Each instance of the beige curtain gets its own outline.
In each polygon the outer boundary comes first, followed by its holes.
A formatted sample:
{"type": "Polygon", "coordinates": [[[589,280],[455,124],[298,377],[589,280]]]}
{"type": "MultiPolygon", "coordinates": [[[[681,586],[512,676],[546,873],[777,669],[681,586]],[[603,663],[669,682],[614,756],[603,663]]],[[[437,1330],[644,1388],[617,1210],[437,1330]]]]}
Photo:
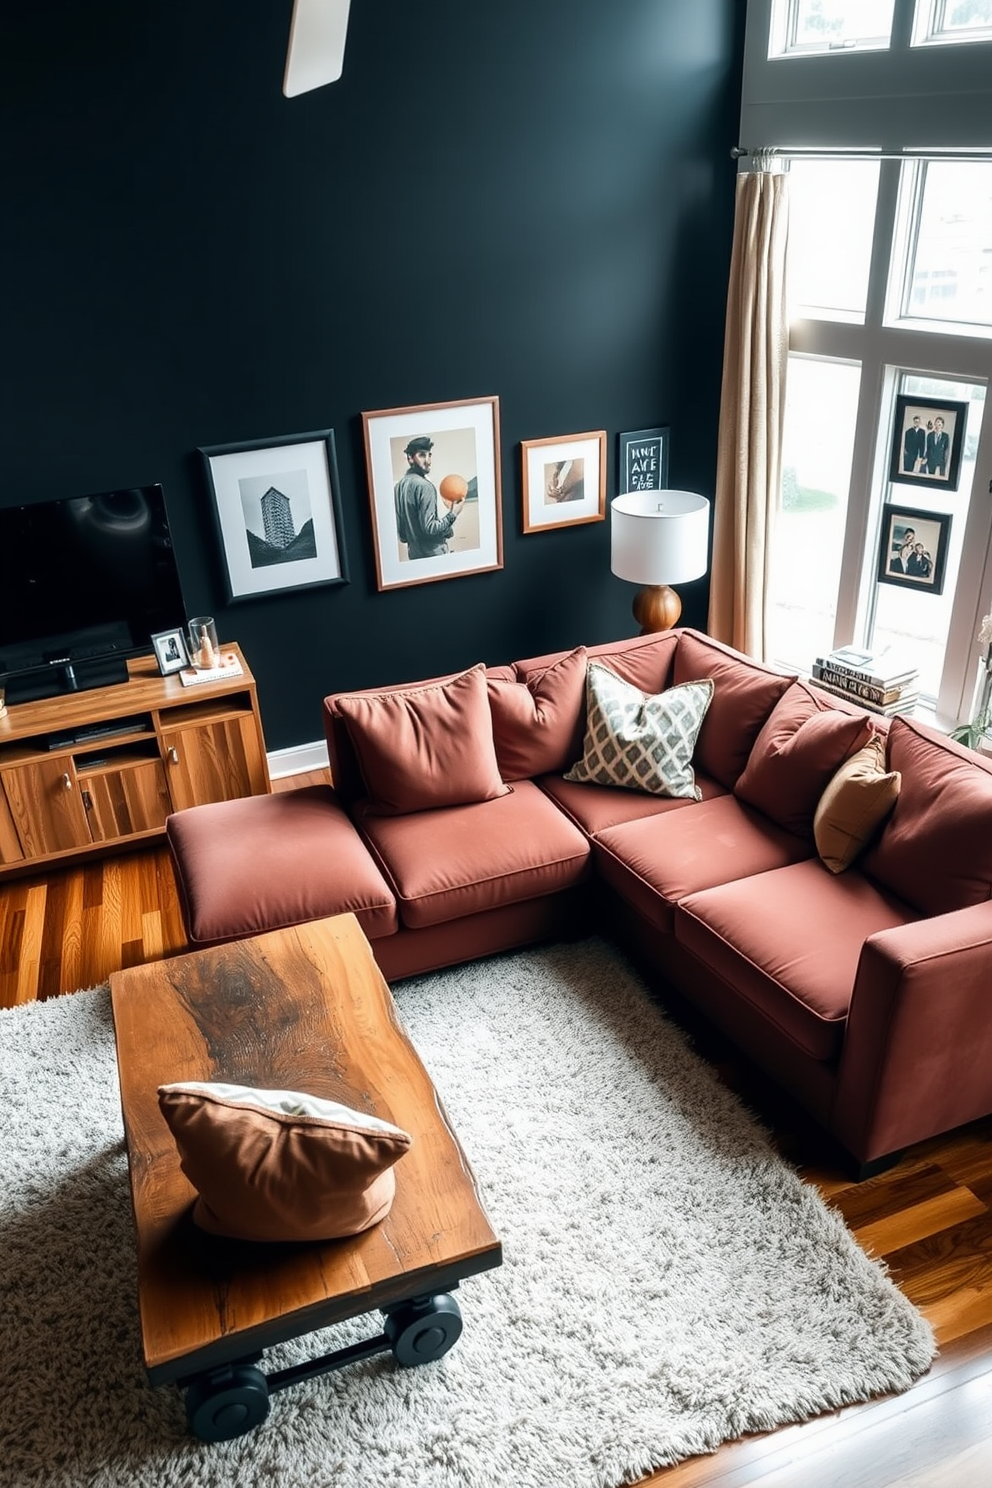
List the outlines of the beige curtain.
{"type": "Polygon", "coordinates": [[[787,174],[762,168],[738,175],[735,226],[728,298],[720,417],[708,629],[711,635],[759,659],[765,660],[769,546],[781,485],[781,454],[788,342],[785,284],[785,259],[788,222],[787,174]]]}

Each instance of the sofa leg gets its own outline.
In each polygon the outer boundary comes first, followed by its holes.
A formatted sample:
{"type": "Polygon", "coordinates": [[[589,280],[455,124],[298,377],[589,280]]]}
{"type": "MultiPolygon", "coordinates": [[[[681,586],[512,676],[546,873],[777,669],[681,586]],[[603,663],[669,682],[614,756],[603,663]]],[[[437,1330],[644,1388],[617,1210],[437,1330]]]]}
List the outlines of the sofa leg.
{"type": "Polygon", "coordinates": [[[847,1164],[849,1172],[854,1182],[860,1183],[886,1172],[898,1164],[904,1155],[904,1151],[900,1150],[885,1155],[865,1163],[859,1163],[857,1159],[849,1154],[847,1164]]]}

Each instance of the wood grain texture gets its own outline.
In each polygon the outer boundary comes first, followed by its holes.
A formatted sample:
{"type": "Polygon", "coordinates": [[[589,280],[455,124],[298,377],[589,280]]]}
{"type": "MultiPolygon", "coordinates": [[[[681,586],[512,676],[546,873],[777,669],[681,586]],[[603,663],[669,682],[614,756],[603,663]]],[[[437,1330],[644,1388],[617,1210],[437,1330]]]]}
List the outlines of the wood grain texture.
{"type": "Polygon", "coordinates": [[[501,1247],[479,1201],[475,1178],[420,1059],[399,1024],[391,996],[354,915],[345,915],[115,973],[110,979],[138,1246],[139,1295],[146,1367],[153,1382],[163,1382],[424,1291],[443,1291],[463,1278],[501,1263],[501,1247]],[[300,1090],[377,1116],[409,1131],[414,1143],[396,1168],[396,1195],[388,1217],[362,1234],[312,1246],[221,1243],[197,1231],[188,1217],[195,1192],[181,1170],[178,1151],[156,1101],[160,1082],[214,1080],[265,1088],[300,1090]]]}
{"type": "Polygon", "coordinates": [[[161,677],[152,657],[129,661],[130,681],[69,696],[12,706],[0,720],[0,876],[22,875],[34,865],[52,868],[67,860],[93,857],[106,843],[140,845],[141,840],[162,837],[168,813],[200,803],[269,792],[268,768],[254,681],[236,645],[229,648],[242,664],[243,674],[186,690],[178,676],[161,677]],[[89,725],[115,725],[111,733],[67,743],[64,735],[89,725]]]}
{"type": "MultiPolygon", "coordinates": [[[[863,1185],[852,1184],[802,1115],[729,1047],[697,1037],[697,1047],[774,1134],[781,1151],[855,1229],[893,1220],[892,1240],[899,1241],[899,1213],[916,1211],[916,1238],[889,1251],[887,1231],[879,1229],[876,1249],[901,1287],[934,1325],[941,1352],[927,1376],[905,1395],[831,1413],[803,1425],[725,1445],[718,1452],[657,1473],[645,1481],[659,1488],[745,1488],[816,1488],[820,1484],[870,1484],[872,1488],[970,1488],[989,1477],[989,1392],[992,1387],[992,1120],[919,1144],[895,1168],[863,1185]],[[962,1220],[936,1200],[964,1189],[966,1209],[980,1201],[984,1209],[962,1220]],[[912,1445],[910,1466],[893,1444],[903,1432],[912,1445]],[[929,1234],[918,1234],[921,1205],[929,1234]]],[[[168,853],[160,847],[0,883],[0,1007],[97,984],[122,967],[157,960],[184,951],[185,940],[168,853]]],[[[329,782],[326,770],[273,781],[273,791],[329,782]]]]}

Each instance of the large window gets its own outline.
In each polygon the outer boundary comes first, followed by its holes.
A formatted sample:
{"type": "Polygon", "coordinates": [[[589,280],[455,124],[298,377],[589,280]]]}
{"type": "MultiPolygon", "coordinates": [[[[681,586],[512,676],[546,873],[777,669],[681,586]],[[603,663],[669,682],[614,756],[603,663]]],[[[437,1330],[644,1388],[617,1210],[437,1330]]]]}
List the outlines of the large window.
{"type": "Polygon", "coordinates": [[[941,322],[949,329],[969,330],[973,334],[992,335],[992,160],[983,162],[935,160],[905,168],[896,235],[897,262],[891,279],[896,301],[890,308],[891,320],[941,322]]]}
{"type": "Polygon", "coordinates": [[[992,132],[992,0],[843,5],[824,0],[750,0],[740,143],[751,149],[780,148],[790,171],[789,263],[790,342],[781,505],[770,552],[770,660],[806,674],[824,652],[842,644],[887,645],[912,656],[919,670],[922,714],[949,728],[971,715],[979,660],[975,640],[981,617],[992,609],[992,431],[984,410],[992,368],[992,132]]]}

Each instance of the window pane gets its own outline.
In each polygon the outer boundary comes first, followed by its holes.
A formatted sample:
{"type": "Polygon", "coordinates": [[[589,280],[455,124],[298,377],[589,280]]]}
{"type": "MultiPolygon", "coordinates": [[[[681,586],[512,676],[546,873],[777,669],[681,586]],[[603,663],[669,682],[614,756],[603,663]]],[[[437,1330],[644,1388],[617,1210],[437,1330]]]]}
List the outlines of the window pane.
{"type": "Polygon", "coordinates": [[[925,167],[916,238],[903,306],[904,317],[992,328],[992,162],[930,163],[925,167]]]}
{"type": "Polygon", "coordinates": [[[888,48],[895,0],[783,0],[779,10],[784,12],[784,25],[773,26],[773,35],[781,38],[778,46],[773,45],[773,54],[823,52],[859,47],[888,48]]]}
{"type": "Polygon", "coordinates": [[[769,606],[770,656],[790,669],[808,671],[815,657],[832,650],[850,477],[852,449],[860,381],[860,366],[791,355],[789,359],[783,457],[782,503],[772,544],[771,589],[769,606]]]}
{"type": "Polygon", "coordinates": [[[790,165],[789,179],[788,291],[790,314],[864,322],[879,176],[879,163],[864,161],[796,161],[790,165]]]}
{"type": "Polygon", "coordinates": [[[943,592],[939,594],[886,584],[877,584],[874,625],[867,643],[879,647],[889,644],[900,651],[909,650],[919,665],[921,694],[932,702],[936,697],[939,687],[973,481],[979,432],[983,415],[986,390],[984,386],[903,373],[897,390],[925,402],[927,397],[968,403],[966,430],[957,492],[925,486],[914,487],[908,482],[898,482],[887,487],[890,504],[923,512],[950,513],[951,519],[943,592]]]}
{"type": "Polygon", "coordinates": [[[937,42],[957,42],[980,41],[992,38],[992,0],[918,0],[914,26],[913,45],[937,42]]]}

